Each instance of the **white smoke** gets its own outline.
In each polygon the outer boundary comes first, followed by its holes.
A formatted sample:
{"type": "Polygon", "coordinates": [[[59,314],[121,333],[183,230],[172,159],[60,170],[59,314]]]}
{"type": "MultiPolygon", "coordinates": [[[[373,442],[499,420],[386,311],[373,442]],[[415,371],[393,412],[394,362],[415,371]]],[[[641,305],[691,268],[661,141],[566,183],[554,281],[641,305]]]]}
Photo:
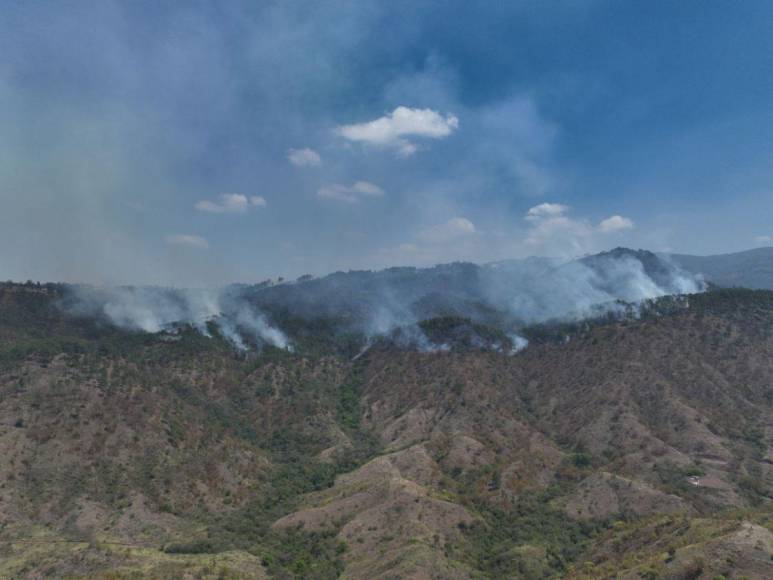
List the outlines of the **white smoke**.
{"type": "MultiPolygon", "coordinates": [[[[426,316],[412,310],[411,305],[422,292],[438,294],[440,299],[460,296],[455,314],[481,323],[480,312],[467,306],[478,302],[494,308],[508,321],[504,327],[513,346],[506,348],[474,336],[470,340],[473,347],[490,349],[513,354],[527,347],[529,341],[518,332],[525,326],[548,322],[572,322],[610,314],[626,317],[638,317],[642,306],[649,301],[668,295],[680,295],[705,291],[705,284],[702,278],[690,275],[664,259],[649,253],[620,250],[579,260],[564,261],[548,259],[533,259],[497,263],[481,266],[473,283],[462,287],[433,287],[431,282],[416,293],[400,291],[400,283],[373,290],[379,301],[365,326],[365,333],[369,341],[378,336],[391,336],[398,346],[409,347],[425,352],[448,351],[448,345],[430,341],[417,323],[426,316]]],[[[416,270],[416,276],[429,275],[430,270],[416,270]]]]}
{"type": "Polygon", "coordinates": [[[250,334],[252,338],[258,342],[263,341],[274,346],[285,349],[291,349],[288,339],[278,328],[271,326],[265,316],[245,302],[240,302],[235,313],[235,321],[238,327],[250,334]]]}
{"type": "Polygon", "coordinates": [[[97,288],[75,287],[65,309],[74,314],[100,317],[121,328],[151,332],[175,332],[183,325],[190,325],[207,337],[214,328],[239,351],[264,345],[293,349],[284,332],[271,323],[265,312],[285,312],[295,319],[312,321],[319,318],[334,320],[338,331],[361,334],[365,340],[358,358],[382,337],[400,346],[427,352],[447,351],[461,345],[513,354],[528,347],[523,330],[530,325],[548,322],[572,322],[611,314],[622,317],[637,317],[648,302],[666,295],[680,295],[703,291],[706,283],[648,252],[620,249],[572,261],[532,258],[478,266],[471,264],[449,264],[426,269],[397,268],[376,272],[342,272],[320,279],[279,286],[232,286],[217,290],[176,290],[148,287],[97,288]],[[445,316],[468,319],[475,324],[453,335],[426,334],[422,321],[445,316]],[[477,323],[506,333],[508,338],[496,339],[474,327],[477,323]]]}
{"type": "Polygon", "coordinates": [[[429,340],[429,339],[418,324],[414,324],[395,325],[390,330],[390,337],[395,344],[402,348],[417,350],[424,353],[446,352],[452,349],[449,344],[441,343],[436,343],[429,340]]]}
{"type": "Polygon", "coordinates": [[[512,355],[528,347],[529,343],[528,339],[519,335],[511,332],[508,336],[512,343],[512,348],[509,354],[512,355]]]}
{"type": "Polygon", "coordinates": [[[531,324],[554,320],[577,320],[626,309],[620,302],[635,304],[668,295],[695,293],[705,290],[705,285],[701,279],[689,275],[670,265],[668,270],[662,273],[662,280],[656,280],[647,273],[641,261],[629,256],[603,258],[594,268],[578,259],[556,266],[543,263],[520,263],[511,265],[505,273],[501,268],[490,269],[482,286],[488,301],[509,313],[524,324],[531,324]]]}
{"type": "Polygon", "coordinates": [[[285,349],[291,348],[288,338],[278,329],[270,324],[263,314],[236,293],[229,290],[170,289],[151,287],[132,287],[98,288],[86,286],[72,287],[71,295],[61,304],[64,310],[76,316],[103,317],[112,324],[122,329],[152,333],[178,331],[181,325],[190,325],[205,336],[211,337],[208,324],[214,324],[222,336],[239,350],[248,350],[248,345],[245,339],[249,338],[258,346],[266,344],[285,349]]]}

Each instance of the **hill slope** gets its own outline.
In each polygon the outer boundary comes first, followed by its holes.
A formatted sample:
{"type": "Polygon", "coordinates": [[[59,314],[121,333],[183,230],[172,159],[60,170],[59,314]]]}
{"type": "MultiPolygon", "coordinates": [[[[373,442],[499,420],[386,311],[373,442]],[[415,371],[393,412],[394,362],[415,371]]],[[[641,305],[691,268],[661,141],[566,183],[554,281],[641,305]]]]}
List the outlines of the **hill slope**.
{"type": "Polygon", "coordinates": [[[773,248],[765,247],[736,253],[707,256],[698,256],[675,254],[670,255],[671,259],[682,268],[694,274],[703,274],[707,280],[719,286],[728,287],[742,287],[773,290],[773,248]]]}
{"type": "Polygon", "coordinates": [[[443,352],[420,352],[381,341],[357,358],[268,348],[259,353],[238,353],[221,337],[206,338],[190,328],[175,335],[123,331],[63,315],[55,306],[57,288],[12,286],[0,293],[0,577],[127,577],[337,578],[485,578],[659,574],[663,577],[763,577],[773,575],[770,502],[773,485],[773,292],[730,290],[694,295],[678,308],[668,308],[669,299],[638,318],[541,329],[529,347],[512,356],[470,346],[443,352]]]}

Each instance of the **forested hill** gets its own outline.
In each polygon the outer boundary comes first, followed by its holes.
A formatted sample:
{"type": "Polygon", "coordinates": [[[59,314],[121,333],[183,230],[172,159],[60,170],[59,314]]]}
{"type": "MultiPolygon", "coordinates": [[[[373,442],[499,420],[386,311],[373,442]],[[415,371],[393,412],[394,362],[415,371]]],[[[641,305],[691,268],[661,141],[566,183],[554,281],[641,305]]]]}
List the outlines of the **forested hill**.
{"type": "Polygon", "coordinates": [[[456,323],[430,318],[426,332],[462,336],[452,349],[423,352],[383,340],[356,357],[311,348],[238,351],[226,340],[187,327],[173,334],[130,331],[61,313],[57,287],[5,285],[0,296],[0,577],[167,578],[501,578],[578,577],[771,578],[773,462],[773,292],[723,289],[655,303],[646,316],[600,319],[591,324],[543,325],[528,347],[512,355],[465,341],[456,323]]]}

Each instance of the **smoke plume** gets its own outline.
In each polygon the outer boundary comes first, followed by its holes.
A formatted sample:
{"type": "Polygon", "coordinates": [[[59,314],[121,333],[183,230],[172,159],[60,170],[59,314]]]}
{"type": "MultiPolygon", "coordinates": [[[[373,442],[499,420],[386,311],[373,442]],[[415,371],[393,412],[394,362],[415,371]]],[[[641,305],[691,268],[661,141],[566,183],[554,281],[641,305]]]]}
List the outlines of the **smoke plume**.
{"type": "Polygon", "coordinates": [[[173,331],[186,324],[209,336],[212,327],[238,350],[269,345],[290,350],[295,339],[313,332],[360,336],[357,358],[378,340],[387,339],[398,347],[436,353],[461,348],[476,348],[514,354],[529,345],[522,331],[527,326],[550,321],[567,322],[614,313],[626,316],[636,315],[640,304],[658,297],[699,292],[705,288],[703,281],[653,253],[620,249],[569,261],[535,258],[484,264],[455,263],[426,268],[392,268],[380,271],[340,272],[318,279],[303,278],[293,283],[230,286],[217,290],[185,290],[144,287],[97,288],[76,286],[63,307],[73,315],[101,317],[119,328],[148,332],[173,331]],[[325,326],[315,326],[320,321],[327,321],[325,326]]]}
{"type": "Polygon", "coordinates": [[[99,288],[87,286],[74,286],[62,304],[62,308],[73,316],[102,318],[119,328],[150,333],[175,332],[183,325],[189,325],[206,336],[210,337],[209,325],[213,324],[220,334],[239,350],[247,350],[249,342],[257,346],[270,345],[285,349],[290,348],[290,342],[283,332],[270,324],[263,313],[248,303],[237,293],[228,288],[219,290],[189,289],[174,289],[151,287],[131,287],[99,288]]]}

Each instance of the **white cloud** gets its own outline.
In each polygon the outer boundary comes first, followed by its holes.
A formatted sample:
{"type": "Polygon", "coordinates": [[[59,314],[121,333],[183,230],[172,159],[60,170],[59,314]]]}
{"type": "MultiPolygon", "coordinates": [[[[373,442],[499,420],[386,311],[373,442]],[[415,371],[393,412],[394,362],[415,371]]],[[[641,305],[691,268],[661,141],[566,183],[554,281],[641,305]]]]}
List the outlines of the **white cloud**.
{"type": "Polygon", "coordinates": [[[454,217],[444,223],[433,226],[421,232],[419,236],[423,241],[433,243],[446,243],[453,240],[472,235],[476,233],[476,227],[471,221],[463,217],[454,217]]]}
{"type": "Polygon", "coordinates": [[[358,181],[349,186],[338,184],[333,184],[321,187],[317,192],[317,196],[323,199],[341,201],[350,203],[354,203],[363,197],[379,197],[384,195],[384,191],[378,186],[372,183],[365,181],[358,181]]]}
{"type": "Polygon", "coordinates": [[[533,207],[524,214],[525,228],[514,226],[507,217],[503,217],[506,229],[501,230],[489,221],[484,226],[476,225],[466,217],[458,216],[419,231],[410,239],[398,244],[385,246],[376,251],[362,267],[407,265],[424,266],[458,260],[480,262],[538,255],[559,258],[568,258],[599,251],[609,247],[610,242],[609,231],[620,231],[622,235],[627,235],[630,229],[627,225],[631,220],[618,215],[602,229],[601,224],[582,217],[574,217],[569,206],[556,203],[545,203],[533,207]]]}
{"type": "Polygon", "coordinates": [[[443,115],[431,109],[416,109],[400,106],[393,111],[377,119],[367,122],[336,127],[336,133],[347,140],[377,146],[395,148],[402,156],[410,156],[418,150],[418,145],[407,138],[412,137],[432,139],[441,139],[447,137],[459,127],[459,121],[457,117],[451,114],[443,115]]]}
{"type": "Polygon", "coordinates": [[[298,167],[313,167],[320,166],[322,162],[319,154],[315,151],[309,148],[304,148],[300,149],[288,149],[287,156],[288,160],[294,165],[298,167]]]}
{"type": "Polygon", "coordinates": [[[528,221],[537,221],[546,218],[559,216],[564,214],[568,211],[569,207],[565,205],[553,203],[543,203],[529,209],[525,217],[528,221]]]}
{"type": "Polygon", "coordinates": [[[170,234],[165,237],[165,240],[168,244],[191,247],[201,249],[208,249],[209,247],[207,240],[200,236],[185,234],[170,234]]]}
{"type": "Polygon", "coordinates": [[[535,224],[529,233],[525,241],[528,246],[545,250],[552,254],[562,254],[568,252],[574,254],[589,251],[591,247],[592,236],[595,230],[584,220],[577,220],[561,215],[537,220],[533,220],[535,224]]]}
{"type": "Polygon", "coordinates": [[[614,215],[605,219],[600,222],[598,228],[600,231],[605,233],[631,229],[634,229],[634,223],[631,219],[618,215],[614,215]]]}
{"type": "Polygon", "coordinates": [[[242,213],[248,210],[250,206],[266,207],[267,201],[261,196],[253,196],[249,198],[242,194],[226,193],[218,196],[218,201],[202,200],[197,202],[194,207],[198,210],[213,213],[242,213]]]}
{"type": "Polygon", "coordinates": [[[340,184],[334,184],[328,185],[322,187],[317,190],[317,196],[323,199],[330,200],[343,201],[353,203],[357,201],[358,197],[349,186],[345,186],[340,184]]]}
{"type": "Polygon", "coordinates": [[[573,218],[567,215],[570,208],[566,205],[551,203],[543,203],[529,209],[524,218],[532,224],[524,243],[534,251],[539,251],[555,255],[573,255],[597,250],[603,244],[601,236],[614,232],[629,230],[634,228],[634,223],[631,219],[618,215],[614,215],[601,221],[596,227],[587,220],[573,218]]]}
{"type": "Polygon", "coordinates": [[[758,243],[767,244],[773,242],[773,236],[769,235],[760,235],[755,237],[755,241],[758,243]]]}
{"type": "Polygon", "coordinates": [[[378,197],[383,195],[384,191],[378,186],[372,183],[365,181],[358,181],[351,187],[354,191],[365,196],[378,197]]]}

